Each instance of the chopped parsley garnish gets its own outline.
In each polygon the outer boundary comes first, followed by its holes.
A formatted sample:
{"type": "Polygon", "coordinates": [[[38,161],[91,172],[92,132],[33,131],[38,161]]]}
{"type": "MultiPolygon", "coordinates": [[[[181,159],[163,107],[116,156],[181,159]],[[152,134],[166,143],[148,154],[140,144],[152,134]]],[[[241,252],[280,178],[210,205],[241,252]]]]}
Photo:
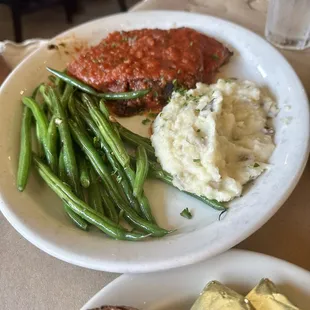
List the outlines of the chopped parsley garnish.
{"type": "Polygon", "coordinates": [[[151,120],[147,118],[143,120],[142,119],[142,124],[145,125],[146,125],[151,122],[151,120]]]}
{"type": "Polygon", "coordinates": [[[196,114],[197,113],[200,113],[200,109],[195,109],[196,114]]]}
{"type": "Polygon", "coordinates": [[[260,167],[261,166],[257,163],[254,163],[254,168],[260,167]]]}
{"type": "Polygon", "coordinates": [[[111,46],[113,48],[115,48],[117,45],[117,43],[112,43],[111,46]]]}
{"type": "Polygon", "coordinates": [[[211,56],[214,60],[218,60],[219,58],[219,56],[215,54],[212,54],[211,56]]]}
{"type": "Polygon", "coordinates": [[[193,162],[198,163],[200,163],[200,159],[193,159],[193,162]]]}
{"type": "Polygon", "coordinates": [[[152,118],[156,118],[158,114],[159,113],[154,113],[152,112],[147,115],[152,118]]]}
{"type": "Polygon", "coordinates": [[[181,216],[187,219],[191,219],[192,217],[192,215],[188,208],[185,208],[180,214],[181,216]]]}
{"type": "Polygon", "coordinates": [[[153,97],[157,98],[158,96],[158,92],[156,91],[153,92],[153,97]]]}

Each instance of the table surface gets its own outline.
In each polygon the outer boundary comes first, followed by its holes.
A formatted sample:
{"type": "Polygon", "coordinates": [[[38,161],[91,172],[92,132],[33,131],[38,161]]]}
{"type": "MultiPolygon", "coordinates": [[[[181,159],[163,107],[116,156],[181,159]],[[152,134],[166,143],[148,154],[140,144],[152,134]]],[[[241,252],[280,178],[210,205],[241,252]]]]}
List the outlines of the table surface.
{"type": "MultiPolygon", "coordinates": [[[[89,270],[68,264],[46,254],[32,245],[14,230],[0,213],[0,260],[1,264],[0,275],[0,297],[2,309],[78,309],[99,290],[118,276],[117,274],[89,270]]],[[[236,247],[264,253],[292,262],[310,271],[310,248],[309,244],[310,228],[310,170],[309,163],[299,183],[290,197],[272,219],[254,234],[236,247]]],[[[166,9],[175,10],[184,10],[215,15],[240,24],[262,35],[265,21],[266,0],[216,0],[146,0],[135,6],[132,10],[166,9]]],[[[310,49],[302,52],[295,52],[281,51],[292,65],[302,81],[309,95],[310,91],[310,49]]],[[[0,71],[4,69],[0,63],[0,71]]]]}

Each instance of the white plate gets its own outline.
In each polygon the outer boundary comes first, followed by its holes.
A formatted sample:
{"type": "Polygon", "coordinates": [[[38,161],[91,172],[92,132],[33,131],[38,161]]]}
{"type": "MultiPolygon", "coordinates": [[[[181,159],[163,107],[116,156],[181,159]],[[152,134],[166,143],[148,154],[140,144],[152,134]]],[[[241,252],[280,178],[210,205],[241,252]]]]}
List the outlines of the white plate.
{"type": "MultiPolygon", "coordinates": [[[[194,263],[223,252],[246,238],[264,224],[279,208],[287,198],[295,186],[303,170],[308,155],[309,135],[309,118],[308,103],[305,92],[298,78],[290,66],[280,54],[263,39],[249,31],[234,24],[213,17],[181,12],[154,11],[115,15],[88,23],[60,35],[54,42],[66,41],[67,45],[75,38],[95,44],[113,30],[124,30],[144,28],[166,28],[188,26],[214,37],[228,45],[235,52],[229,64],[220,70],[220,76],[234,76],[250,79],[269,88],[276,98],[281,109],[275,123],[277,147],[271,159],[272,169],[257,180],[253,186],[247,190],[244,196],[230,203],[231,209],[222,221],[218,221],[219,213],[209,208],[198,201],[158,181],[147,181],[146,191],[158,222],[165,228],[179,228],[176,232],[161,239],[154,239],[136,243],[110,240],[94,228],[88,233],[79,230],[70,223],[63,211],[60,201],[42,182],[36,174],[32,175],[26,191],[20,195],[15,188],[15,181],[19,143],[19,135],[22,106],[20,102],[22,94],[30,94],[33,88],[47,77],[46,66],[62,69],[69,58],[60,50],[49,50],[45,47],[41,48],[18,66],[1,88],[0,97],[1,106],[0,125],[0,177],[1,209],[8,220],[25,238],[44,251],[67,262],[94,269],[117,272],[147,272],[167,269],[194,263]],[[179,214],[186,206],[194,211],[194,218],[189,220],[182,218],[179,214]]],[[[122,119],[125,125],[138,132],[146,132],[146,126],[141,125],[141,119],[137,118],[122,119]]]]}
{"type": "Polygon", "coordinates": [[[210,260],[189,266],[168,271],[152,274],[130,275],[124,275],[115,280],[100,291],[83,306],[81,310],[85,310],[105,305],[123,305],[135,307],[141,310],[168,310],[172,309],[183,310],[188,310],[198,296],[200,292],[209,281],[217,280],[238,292],[245,295],[264,277],[270,278],[289,299],[301,309],[308,309],[310,302],[310,273],[303,269],[287,262],[278,259],[273,257],[253,252],[238,250],[231,250],[210,260]]]}

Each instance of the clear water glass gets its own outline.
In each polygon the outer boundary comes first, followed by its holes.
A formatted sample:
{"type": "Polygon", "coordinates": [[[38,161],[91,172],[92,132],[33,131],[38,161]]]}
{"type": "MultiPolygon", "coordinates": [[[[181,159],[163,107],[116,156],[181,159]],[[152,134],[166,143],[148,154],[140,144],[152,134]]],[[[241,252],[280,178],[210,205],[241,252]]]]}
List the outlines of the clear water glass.
{"type": "Polygon", "coordinates": [[[267,19],[265,30],[265,35],[268,41],[278,47],[285,49],[302,50],[310,46],[310,0],[269,0],[267,19]]]}

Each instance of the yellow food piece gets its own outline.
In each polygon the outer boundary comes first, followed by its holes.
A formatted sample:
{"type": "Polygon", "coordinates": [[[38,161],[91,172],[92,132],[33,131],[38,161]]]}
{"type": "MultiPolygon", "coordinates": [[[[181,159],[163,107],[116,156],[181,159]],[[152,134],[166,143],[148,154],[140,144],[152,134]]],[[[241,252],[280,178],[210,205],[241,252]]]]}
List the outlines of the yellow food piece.
{"type": "Polygon", "coordinates": [[[290,302],[287,297],[280,293],[278,289],[273,282],[268,279],[262,279],[257,286],[250,291],[246,297],[252,304],[256,310],[300,310],[290,302]]]}
{"type": "Polygon", "coordinates": [[[212,281],[207,284],[194,304],[191,309],[192,310],[241,310],[245,309],[248,310],[255,309],[251,305],[251,303],[241,295],[217,281],[212,281]]]}

